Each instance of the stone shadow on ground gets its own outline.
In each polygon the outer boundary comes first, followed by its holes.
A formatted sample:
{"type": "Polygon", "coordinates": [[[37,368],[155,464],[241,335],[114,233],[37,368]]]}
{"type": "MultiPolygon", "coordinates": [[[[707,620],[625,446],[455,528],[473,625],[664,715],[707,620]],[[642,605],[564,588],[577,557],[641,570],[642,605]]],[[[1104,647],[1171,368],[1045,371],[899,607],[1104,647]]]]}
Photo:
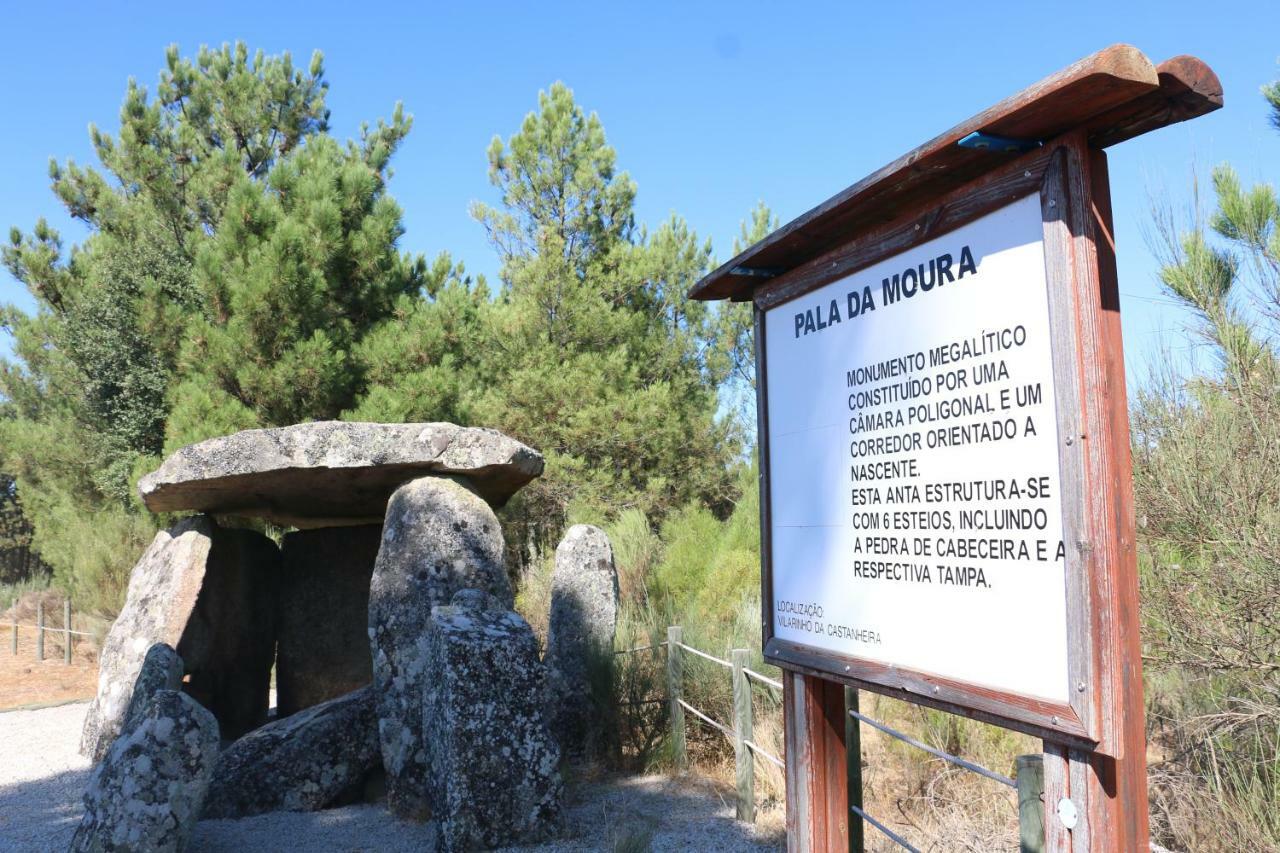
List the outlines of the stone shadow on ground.
{"type": "MultiPolygon", "coordinates": [[[[780,834],[763,833],[734,819],[733,795],[704,780],[649,776],[617,777],[572,786],[566,799],[565,829],[558,839],[541,845],[502,848],[509,853],[558,853],[610,850],[624,840],[655,852],[699,850],[705,853],[751,853],[782,850],[786,844],[780,834]]],[[[193,833],[188,849],[211,853],[276,853],[283,838],[296,853],[351,853],[355,851],[434,850],[435,824],[413,824],[393,819],[383,803],[345,806],[317,812],[277,812],[236,820],[201,820],[193,833]]],[[[0,787],[0,850],[65,852],[83,814],[82,796],[92,769],[84,768],[0,787]]]]}
{"type": "Polygon", "coordinates": [[[709,853],[747,851],[781,851],[786,845],[782,834],[758,830],[756,826],[736,821],[733,793],[708,780],[696,777],[636,776],[616,776],[594,782],[584,782],[571,786],[566,803],[565,830],[556,842],[538,847],[512,848],[527,852],[611,850],[625,842],[654,851],[705,851],[709,853]]]}
{"type": "MultiPolygon", "coordinates": [[[[735,820],[732,791],[699,778],[612,776],[569,783],[565,803],[565,829],[556,841],[539,846],[514,849],[531,852],[611,850],[619,840],[647,841],[652,851],[782,851],[785,842],[780,833],[763,834],[735,820]]],[[[37,711],[0,714],[0,796],[0,851],[66,851],[81,819],[84,792],[93,768],[75,751],[87,705],[77,704],[37,711]]],[[[307,813],[274,813],[238,820],[207,820],[198,822],[188,850],[215,853],[250,853],[279,850],[283,839],[291,851],[320,853],[357,851],[432,850],[435,838],[434,826],[409,824],[394,820],[382,802],[307,813]]]]}
{"type": "MultiPolygon", "coordinates": [[[[509,853],[561,853],[610,850],[623,841],[657,852],[698,850],[702,853],[750,853],[782,850],[785,845],[781,835],[756,832],[752,826],[735,821],[732,797],[705,780],[650,777],[618,777],[572,786],[566,801],[564,832],[555,840],[541,845],[501,848],[509,853]]],[[[275,813],[237,820],[201,820],[193,836],[190,849],[216,853],[253,853],[275,851],[281,837],[290,839],[290,849],[302,853],[347,853],[351,851],[434,850],[435,825],[396,821],[381,803],[350,806],[310,813],[275,813]]]]}
{"type": "Polygon", "coordinates": [[[91,766],[0,786],[0,850],[65,853],[83,815],[83,795],[92,772],[91,766]]]}

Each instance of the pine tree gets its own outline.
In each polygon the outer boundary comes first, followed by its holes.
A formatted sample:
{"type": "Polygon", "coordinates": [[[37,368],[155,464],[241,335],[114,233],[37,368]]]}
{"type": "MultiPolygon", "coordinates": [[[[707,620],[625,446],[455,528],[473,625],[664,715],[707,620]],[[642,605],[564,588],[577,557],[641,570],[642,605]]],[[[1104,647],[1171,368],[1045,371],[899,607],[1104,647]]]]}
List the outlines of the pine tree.
{"type": "Polygon", "coordinates": [[[33,548],[31,540],[32,528],[22,509],[17,493],[17,482],[8,475],[0,473],[0,585],[25,581],[46,573],[47,569],[33,548]]]}
{"type": "MultiPolygon", "coordinates": [[[[754,321],[751,302],[726,302],[717,303],[714,337],[715,343],[713,358],[726,377],[723,393],[730,409],[738,419],[744,433],[754,435],[756,420],[756,364],[754,348],[754,321]]],[[[752,211],[749,221],[743,221],[733,246],[734,256],[763,239],[779,227],[779,220],[764,202],[760,201],[752,211]]]]}
{"type": "MultiPolygon", "coordinates": [[[[1139,390],[1131,409],[1135,498],[1141,523],[1144,669],[1155,684],[1176,686],[1151,692],[1149,717],[1162,719],[1161,751],[1178,759],[1159,769],[1166,790],[1180,791],[1170,810],[1166,842],[1184,849],[1276,849],[1280,841],[1280,769],[1274,747],[1280,711],[1280,510],[1280,326],[1280,200],[1270,183],[1246,187],[1229,165],[1212,170],[1215,210],[1183,230],[1166,210],[1155,223],[1165,293],[1190,313],[1203,346],[1195,349],[1217,360],[1185,375],[1169,353],[1139,390]]],[[[1280,82],[1264,88],[1273,124],[1280,130],[1280,82]]]]}
{"type": "Polygon", "coordinates": [[[525,497],[533,516],[553,526],[574,513],[610,513],[634,506],[657,516],[696,497],[723,505],[730,488],[726,472],[735,446],[724,425],[715,421],[717,376],[706,359],[710,331],[707,306],[687,300],[688,289],[708,268],[711,247],[674,215],[651,235],[634,223],[635,184],[627,174],[616,172],[616,152],[607,144],[599,118],[585,115],[568,88],[559,83],[540,96],[539,108],[505,144],[496,138],[489,149],[490,179],[501,195],[502,209],[475,207],[502,259],[503,286],[492,314],[491,384],[484,388],[474,407],[481,420],[496,422],[548,454],[548,476],[525,497]]]}
{"type": "Polygon", "coordinates": [[[238,44],[184,58],[171,46],[154,96],[130,80],[116,136],[89,129],[100,167],[51,164],[52,189],[71,215],[88,226],[90,237],[66,253],[59,235],[41,220],[29,235],[14,229],[2,256],[7,269],[35,295],[39,309],[32,316],[7,307],[0,319],[14,336],[15,359],[0,364],[0,391],[14,416],[0,423],[0,465],[16,474],[38,547],[61,583],[90,604],[117,604],[129,566],[154,526],[133,495],[136,479],[164,453],[188,442],[241,428],[336,416],[356,401],[366,380],[353,353],[365,333],[393,314],[398,299],[422,286],[426,264],[395,249],[402,230],[400,209],[386,193],[388,162],[412,124],[401,109],[345,146],[329,137],[323,62],[318,52],[305,70],[295,68],[289,56],[267,57],[238,44]]]}
{"type": "Polygon", "coordinates": [[[366,339],[365,358],[396,364],[395,370],[369,367],[378,378],[356,414],[361,417],[456,417],[463,422],[496,427],[541,450],[548,457],[546,474],[523,491],[507,514],[514,540],[524,533],[548,541],[570,518],[599,519],[634,506],[656,517],[691,500],[703,500],[723,511],[733,490],[731,467],[738,448],[731,426],[717,419],[717,389],[726,372],[712,356],[712,315],[704,304],[688,301],[687,290],[708,268],[711,246],[674,215],[651,233],[635,222],[636,184],[618,166],[598,116],[586,114],[562,83],[539,96],[539,107],[506,142],[495,138],[489,150],[490,178],[500,195],[500,206],[474,205],[473,215],[483,224],[502,263],[500,285],[490,300],[487,284],[468,280],[459,269],[437,269],[427,297],[405,303],[401,311],[411,333],[389,329],[366,339]]]}

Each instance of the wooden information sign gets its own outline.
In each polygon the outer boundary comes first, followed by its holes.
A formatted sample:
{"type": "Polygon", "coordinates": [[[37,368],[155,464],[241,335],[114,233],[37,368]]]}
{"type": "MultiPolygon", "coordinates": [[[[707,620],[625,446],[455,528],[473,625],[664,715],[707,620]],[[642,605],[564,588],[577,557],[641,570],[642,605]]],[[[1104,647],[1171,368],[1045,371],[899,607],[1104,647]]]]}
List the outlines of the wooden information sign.
{"type": "Polygon", "coordinates": [[[1071,826],[1046,818],[1047,850],[1138,850],[1146,847],[1145,749],[1129,437],[1105,146],[1220,107],[1222,91],[1211,69],[1185,56],[1154,67],[1138,50],[1121,44],[1093,55],[953,129],[846,190],[743,252],[694,286],[694,298],[754,301],[761,466],[764,654],[786,671],[788,826],[792,850],[847,850],[843,683],[1035,734],[1046,742],[1046,803],[1068,800],[1081,816],[1071,826]]]}

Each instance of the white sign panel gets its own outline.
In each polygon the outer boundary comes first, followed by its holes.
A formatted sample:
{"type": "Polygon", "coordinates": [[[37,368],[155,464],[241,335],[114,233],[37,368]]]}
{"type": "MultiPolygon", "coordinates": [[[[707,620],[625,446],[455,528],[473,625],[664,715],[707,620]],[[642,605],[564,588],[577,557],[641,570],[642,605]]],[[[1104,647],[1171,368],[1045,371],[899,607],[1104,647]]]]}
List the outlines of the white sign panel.
{"type": "Polygon", "coordinates": [[[1067,610],[1061,484],[1040,199],[1034,194],[943,236],[771,309],[765,314],[774,637],[812,647],[1010,692],[1064,702],[1068,700],[1067,610]]]}

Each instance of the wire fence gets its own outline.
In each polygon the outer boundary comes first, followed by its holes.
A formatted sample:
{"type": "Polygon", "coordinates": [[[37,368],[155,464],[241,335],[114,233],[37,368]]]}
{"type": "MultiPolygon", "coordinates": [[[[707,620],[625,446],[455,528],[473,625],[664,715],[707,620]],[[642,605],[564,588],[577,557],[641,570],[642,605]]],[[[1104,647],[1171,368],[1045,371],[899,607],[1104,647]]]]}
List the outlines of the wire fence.
{"type": "Polygon", "coordinates": [[[89,638],[93,633],[71,630],[72,612],[69,598],[63,601],[63,618],[62,627],[52,626],[46,623],[46,615],[43,599],[37,603],[36,625],[21,624],[18,620],[18,599],[13,599],[9,625],[11,632],[11,652],[16,656],[19,652],[19,629],[36,631],[36,661],[45,661],[45,645],[46,635],[52,634],[55,639],[61,638],[64,664],[71,665],[73,657],[74,637],[89,638]]]}
{"type": "Polygon", "coordinates": [[[681,626],[670,626],[667,641],[617,651],[616,654],[630,654],[664,648],[667,652],[667,702],[669,706],[670,732],[674,759],[678,769],[682,771],[687,768],[687,753],[685,732],[685,717],[687,713],[728,739],[734,749],[737,796],[736,814],[740,820],[755,822],[755,760],[762,760],[780,768],[786,767],[783,760],[754,741],[753,705],[751,699],[751,686],[753,681],[780,691],[782,684],[747,667],[749,652],[745,649],[733,649],[728,660],[684,643],[681,626]],[[684,658],[685,652],[729,671],[733,693],[733,720],[727,725],[684,699],[684,658]]]}
{"type": "MultiPolygon", "coordinates": [[[[734,747],[738,802],[736,811],[739,819],[753,823],[755,811],[754,780],[754,761],[759,758],[785,770],[785,759],[760,747],[753,739],[751,690],[753,683],[777,692],[784,689],[783,682],[748,668],[750,653],[745,649],[734,649],[727,660],[684,643],[681,626],[670,626],[667,641],[618,651],[614,654],[627,654],[663,648],[667,649],[667,683],[673,751],[678,770],[686,769],[685,711],[726,737],[734,747]],[[731,725],[715,719],[684,700],[683,656],[686,652],[730,671],[734,700],[734,718],[731,725]]],[[[895,739],[969,772],[1019,792],[1019,820],[1022,838],[1043,837],[1043,781],[1041,755],[1021,756],[1018,761],[1019,773],[1015,779],[923,742],[861,712],[857,707],[856,690],[847,692],[846,711],[853,724],[854,737],[850,737],[848,762],[858,762],[857,773],[850,772],[850,812],[861,822],[869,824],[902,849],[919,853],[919,848],[862,808],[860,739],[856,734],[857,724],[863,723],[895,739]]],[[[861,850],[861,826],[851,836],[851,850],[861,850]]]]}

